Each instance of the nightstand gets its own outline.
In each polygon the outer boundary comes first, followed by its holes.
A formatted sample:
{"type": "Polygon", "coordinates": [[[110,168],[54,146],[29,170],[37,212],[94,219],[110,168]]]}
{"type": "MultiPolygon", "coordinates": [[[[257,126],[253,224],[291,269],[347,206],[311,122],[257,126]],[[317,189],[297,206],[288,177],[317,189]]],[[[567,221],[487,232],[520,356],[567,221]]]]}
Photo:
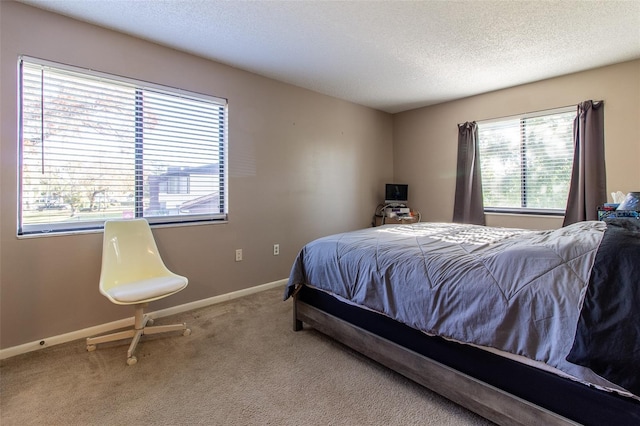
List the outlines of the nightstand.
{"type": "Polygon", "coordinates": [[[375,216],[374,226],[379,226],[389,224],[413,224],[419,222],[419,216],[406,216],[402,218],[396,217],[391,217],[393,218],[387,217],[375,216]]]}

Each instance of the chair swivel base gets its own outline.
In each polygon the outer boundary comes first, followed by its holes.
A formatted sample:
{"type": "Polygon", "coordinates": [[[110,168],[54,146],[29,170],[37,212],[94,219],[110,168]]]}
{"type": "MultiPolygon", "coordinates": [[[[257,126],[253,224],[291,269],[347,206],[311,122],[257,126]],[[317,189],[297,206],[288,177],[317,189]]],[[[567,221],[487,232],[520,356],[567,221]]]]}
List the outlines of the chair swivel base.
{"type": "Polygon", "coordinates": [[[137,363],[137,359],[134,354],[137,345],[143,335],[157,334],[166,332],[181,331],[184,336],[191,335],[191,330],[187,328],[186,323],[168,325],[152,326],[154,319],[143,313],[143,309],[147,304],[136,305],[135,324],[133,329],[127,330],[90,338],[86,338],[86,347],[87,351],[94,351],[97,344],[132,338],[127,354],[127,365],[133,365],[137,363]]]}

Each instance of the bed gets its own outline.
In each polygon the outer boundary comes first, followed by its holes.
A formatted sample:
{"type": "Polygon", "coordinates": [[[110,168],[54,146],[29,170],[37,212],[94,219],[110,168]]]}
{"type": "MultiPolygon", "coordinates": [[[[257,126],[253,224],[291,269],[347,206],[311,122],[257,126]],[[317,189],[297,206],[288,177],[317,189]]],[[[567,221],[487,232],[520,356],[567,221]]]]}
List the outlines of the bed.
{"type": "Polygon", "coordinates": [[[294,298],[294,330],[301,330],[305,323],[388,367],[499,424],[555,425],[572,424],[640,424],[640,251],[640,219],[613,219],[577,223],[557,230],[537,231],[445,223],[420,223],[409,225],[388,225],[324,237],[305,245],[295,260],[283,298],[294,298]]]}

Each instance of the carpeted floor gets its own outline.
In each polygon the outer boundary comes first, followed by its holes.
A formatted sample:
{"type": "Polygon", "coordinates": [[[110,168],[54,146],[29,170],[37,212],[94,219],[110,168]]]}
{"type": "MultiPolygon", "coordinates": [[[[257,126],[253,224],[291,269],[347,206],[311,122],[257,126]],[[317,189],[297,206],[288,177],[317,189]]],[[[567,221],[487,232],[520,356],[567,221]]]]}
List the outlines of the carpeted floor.
{"type": "Polygon", "coordinates": [[[136,352],[139,362],[133,366],[126,366],[127,341],[98,345],[96,352],[86,352],[84,340],[72,342],[0,361],[0,422],[1,426],[20,425],[384,425],[487,425],[491,423],[333,341],[308,327],[297,333],[291,330],[291,301],[281,302],[283,288],[276,288],[236,300],[157,320],[156,324],[186,321],[192,330],[191,336],[144,336],[136,352]]]}

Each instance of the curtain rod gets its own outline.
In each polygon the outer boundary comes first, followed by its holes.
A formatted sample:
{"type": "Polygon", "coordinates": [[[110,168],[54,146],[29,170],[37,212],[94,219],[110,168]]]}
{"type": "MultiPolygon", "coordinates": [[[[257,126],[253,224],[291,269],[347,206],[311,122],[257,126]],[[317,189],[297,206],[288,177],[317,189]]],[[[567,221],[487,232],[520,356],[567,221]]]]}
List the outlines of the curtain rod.
{"type": "MultiPolygon", "coordinates": [[[[513,117],[520,117],[524,116],[533,115],[543,112],[552,112],[558,110],[562,110],[567,109],[573,107],[577,108],[579,104],[569,105],[547,109],[539,110],[523,113],[518,113],[511,115],[498,117],[488,118],[481,120],[472,120],[478,122],[487,122],[491,121],[507,119],[513,117]]],[[[600,103],[605,101],[603,100],[592,101],[595,103],[600,103]]],[[[458,123],[457,125],[458,127],[466,123],[458,123]]]]}

